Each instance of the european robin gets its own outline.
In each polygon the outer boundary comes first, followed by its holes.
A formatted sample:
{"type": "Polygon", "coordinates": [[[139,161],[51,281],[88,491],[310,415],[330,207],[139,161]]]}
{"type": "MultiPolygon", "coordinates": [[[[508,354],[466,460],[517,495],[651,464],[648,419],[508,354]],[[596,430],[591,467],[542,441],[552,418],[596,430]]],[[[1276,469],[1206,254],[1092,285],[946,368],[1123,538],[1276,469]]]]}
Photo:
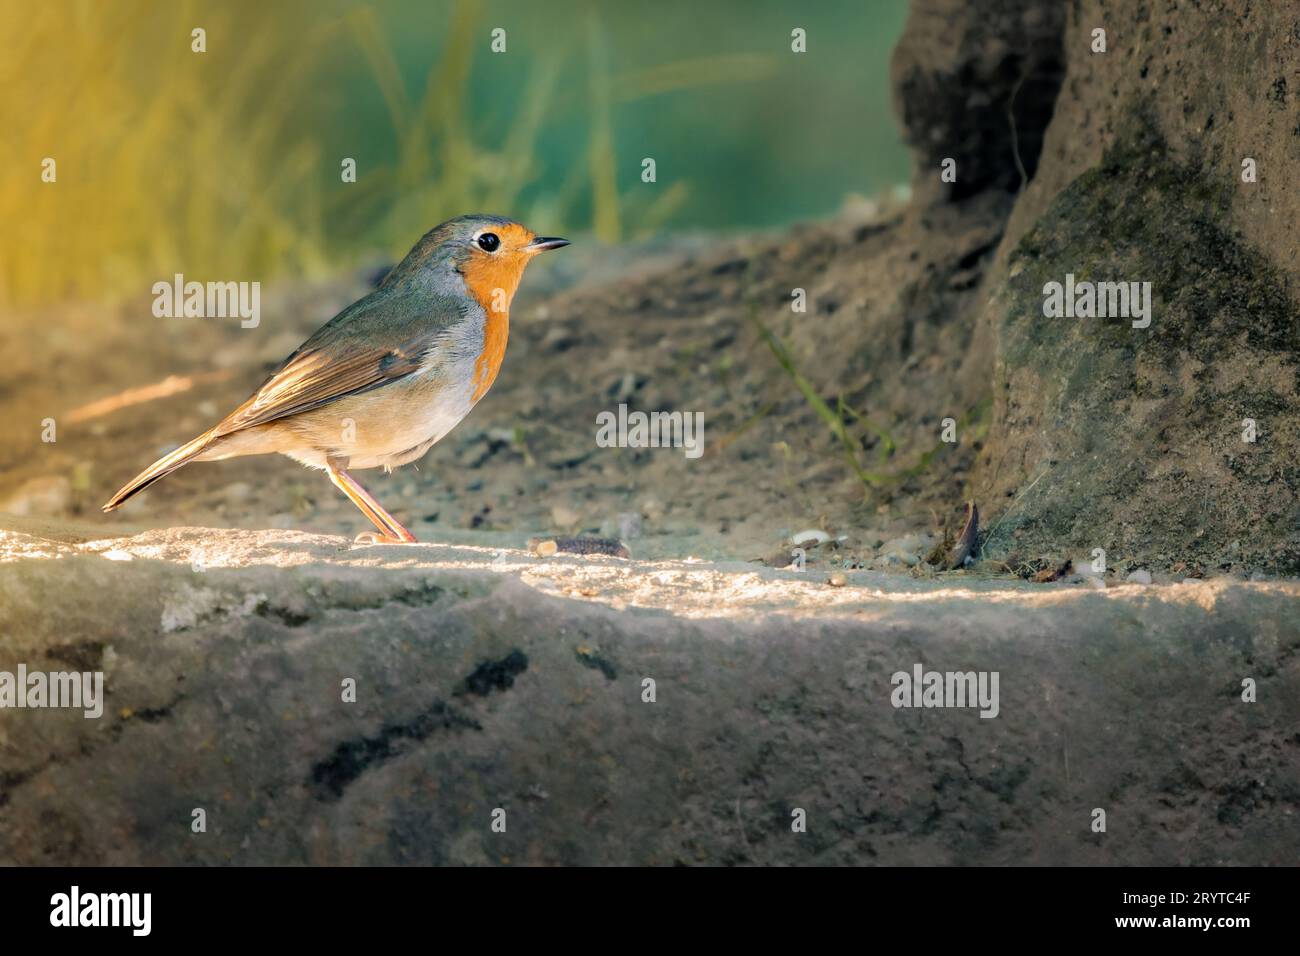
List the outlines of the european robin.
{"type": "Polygon", "coordinates": [[[347,471],[384,466],[386,471],[419,458],[463,419],[494,383],[507,346],[510,304],[526,266],[538,253],[570,244],[564,239],[538,236],[517,222],[493,216],[469,215],[447,221],[426,234],[373,292],[340,312],[293,352],[250,398],[217,425],[154,463],[122,488],[102,508],[106,512],[187,463],[278,452],[325,473],[379,530],[360,537],[375,542],[415,542],[415,537],[392,517],[347,471]]]}

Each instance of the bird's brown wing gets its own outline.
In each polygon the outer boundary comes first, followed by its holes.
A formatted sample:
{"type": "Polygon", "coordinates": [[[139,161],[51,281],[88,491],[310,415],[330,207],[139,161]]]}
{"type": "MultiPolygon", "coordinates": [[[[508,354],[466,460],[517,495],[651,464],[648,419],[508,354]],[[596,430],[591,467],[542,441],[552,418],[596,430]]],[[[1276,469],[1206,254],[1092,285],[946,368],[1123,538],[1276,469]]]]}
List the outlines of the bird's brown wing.
{"type": "Polygon", "coordinates": [[[212,430],[216,437],[317,408],[348,395],[354,395],[387,385],[421,369],[444,324],[414,315],[397,304],[397,309],[378,307],[364,299],[323,326],[296,351],[245,402],[212,430]]]}
{"type": "Polygon", "coordinates": [[[364,348],[343,356],[318,351],[298,352],[252,396],[217,426],[213,433],[219,436],[313,409],[345,396],[367,391],[382,386],[412,373],[420,367],[419,356],[402,351],[364,348]]]}

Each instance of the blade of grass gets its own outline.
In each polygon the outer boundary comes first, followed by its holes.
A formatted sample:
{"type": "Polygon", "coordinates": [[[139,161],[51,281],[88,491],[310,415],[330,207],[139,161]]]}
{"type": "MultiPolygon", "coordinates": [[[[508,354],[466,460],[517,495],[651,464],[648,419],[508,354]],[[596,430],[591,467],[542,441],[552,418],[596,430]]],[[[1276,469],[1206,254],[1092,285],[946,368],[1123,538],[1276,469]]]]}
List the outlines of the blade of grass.
{"type": "Polygon", "coordinates": [[[814,410],[843,445],[846,455],[856,475],[869,491],[887,480],[885,476],[865,470],[858,461],[853,442],[843,421],[824,401],[810,382],[797,369],[791,356],[783,344],[758,318],[756,310],[751,309],[749,317],[761,337],[768,346],[779,364],[814,410]]]}

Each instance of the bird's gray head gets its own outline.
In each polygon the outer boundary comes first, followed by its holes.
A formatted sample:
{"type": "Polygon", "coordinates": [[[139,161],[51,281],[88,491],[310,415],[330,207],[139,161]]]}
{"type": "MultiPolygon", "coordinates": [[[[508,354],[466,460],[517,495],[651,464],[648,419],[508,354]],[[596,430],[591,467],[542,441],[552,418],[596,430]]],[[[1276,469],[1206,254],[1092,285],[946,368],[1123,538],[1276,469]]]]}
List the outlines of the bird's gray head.
{"type": "Polygon", "coordinates": [[[513,294],[526,265],[537,253],[569,245],[568,240],[554,237],[541,237],[518,222],[501,217],[477,214],[462,216],[446,221],[425,234],[396,268],[384,279],[383,286],[418,277],[438,285],[457,276],[463,282],[464,288],[482,302],[499,289],[505,292],[507,302],[513,294]]]}

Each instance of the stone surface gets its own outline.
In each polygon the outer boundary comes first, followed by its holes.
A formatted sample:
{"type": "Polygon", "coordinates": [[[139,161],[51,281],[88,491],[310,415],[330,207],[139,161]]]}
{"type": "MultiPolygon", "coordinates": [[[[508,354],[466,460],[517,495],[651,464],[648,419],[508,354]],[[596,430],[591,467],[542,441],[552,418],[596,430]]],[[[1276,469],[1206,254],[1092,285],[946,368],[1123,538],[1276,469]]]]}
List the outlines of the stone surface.
{"type": "Polygon", "coordinates": [[[1207,3],[1087,2],[1075,3],[1062,32],[1067,76],[1051,113],[1038,171],[1018,198],[987,283],[988,299],[979,326],[996,341],[992,425],[971,482],[980,501],[1006,503],[985,553],[1000,556],[1096,546],[1157,569],[1183,563],[1203,568],[1252,567],[1293,574],[1300,571],[1300,442],[1292,425],[1300,411],[1300,246],[1294,231],[1300,212],[1300,102],[1291,86],[1300,69],[1300,6],[1229,0],[1207,3]],[[1134,328],[1129,318],[1046,318],[1044,286],[1075,280],[1151,283],[1150,328],[1134,328]],[[1093,30],[1105,28],[1107,52],[1093,53],[1093,30]],[[1241,181],[1245,158],[1255,160],[1257,181],[1241,181]]]}
{"type": "Polygon", "coordinates": [[[914,191],[921,203],[941,197],[957,202],[987,190],[1014,191],[1037,172],[1044,137],[1064,75],[1063,37],[1066,18],[1066,4],[1041,0],[920,0],[912,3],[905,31],[892,56],[891,71],[897,112],[915,159],[914,191]],[[944,183],[938,174],[945,158],[956,161],[956,182],[944,183]]]}
{"type": "Polygon", "coordinates": [[[9,519],[0,541],[0,668],[104,670],[108,703],[99,721],[58,710],[0,711],[0,861],[16,863],[727,864],[1293,863],[1300,852],[1300,583],[1217,580],[1162,586],[1042,586],[956,574],[928,580],[849,570],[845,587],[826,587],[826,574],[694,561],[635,562],[602,557],[535,558],[513,543],[352,548],[341,538],[278,531],[246,532],[182,528],[100,540],[9,519]],[[983,720],[974,709],[894,709],[890,676],[922,663],[927,670],[998,670],[999,715],[983,720]],[[1107,810],[1107,833],[1090,832],[1095,807],[1107,810]],[[207,833],[190,832],[193,809],[206,810],[207,833]],[[807,833],[790,832],[794,809],[807,811],[807,833]],[[1245,677],[1257,681],[1258,702],[1240,700],[1245,677]],[[344,679],[356,680],[356,704],[341,701],[344,679]],[[506,810],[506,833],[491,831],[494,809],[506,810]],[[655,680],[655,703],[642,702],[645,679],[655,680]]]}
{"type": "Polygon", "coordinates": [[[968,209],[974,197],[1015,195],[996,253],[979,272],[984,305],[973,326],[961,377],[979,381],[992,401],[992,420],[966,488],[995,530],[983,543],[985,554],[1009,560],[1097,547],[1153,567],[1254,568],[1300,573],[1300,442],[1291,424],[1300,412],[1300,247],[1294,227],[1300,216],[1300,89],[1300,6],[1242,0],[1155,3],[916,0],[893,61],[896,104],[916,164],[914,195],[930,216],[968,209]],[[1151,283],[1151,327],[1132,329],[1129,318],[1045,317],[1044,285],[1075,280],[1151,283]],[[943,184],[938,173],[944,158],[956,159],[957,182],[943,184]],[[1244,161],[1254,164],[1255,181],[1242,181],[1244,161]]]}

